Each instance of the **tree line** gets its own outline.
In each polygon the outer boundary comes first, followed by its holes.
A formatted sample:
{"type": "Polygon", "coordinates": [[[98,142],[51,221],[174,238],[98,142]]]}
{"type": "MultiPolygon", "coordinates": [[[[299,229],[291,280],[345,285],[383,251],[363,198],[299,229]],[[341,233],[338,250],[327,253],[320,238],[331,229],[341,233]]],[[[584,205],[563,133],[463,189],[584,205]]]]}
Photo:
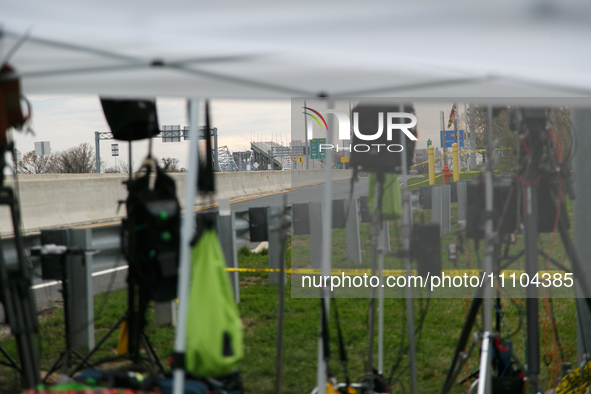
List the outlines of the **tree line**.
{"type": "MultiPolygon", "coordinates": [[[[516,168],[518,160],[518,148],[519,136],[510,128],[509,117],[510,106],[497,108],[493,119],[492,136],[496,150],[495,161],[495,169],[505,173],[511,172],[516,168]]],[[[547,110],[548,127],[551,133],[554,143],[561,152],[563,162],[570,163],[572,146],[571,129],[571,109],[563,107],[547,110]]],[[[487,108],[480,106],[474,106],[474,128],[476,143],[476,150],[486,149],[487,143],[487,131],[488,127],[487,108]]],[[[462,115],[458,117],[458,129],[465,130],[465,143],[463,150],[469,150],[470,146],[469,136],[466,131],[470,130],[470,119],[462,115]]],[[[470,157],[470,153],[462,153],[459,158],[461,168],[466,168],[470,157]]],[[[420,174],[428,174],[428,165],[424,164],[413,168],[420,174]]],[[[486,163],[486,152],[476,152],[477,162],[486,163]]],[[[448,156],[448,163],[452,157],[448,156]]]]}
{"type": "MultiPolygon", "coordinates": [[[[495,164],[495,169],[504,172],[510,172],[515,169],[519,158],[518,143],[521,137],[511,129],[509,118],[509,112],[511,108],[508,106],[501,108],[497,108],[494,115],[492,126],[492,135],[495,147],[498,149],[495,157],[499,159],[495,164]]],[[[571,134],[571,108],[561,107],[546,110],[547,121],[547,125],[557,150],[561,152],[563,162],[571,162],[572,141],[571,134]]],[[[487,143],[488,116],[486,107],[475,106],[474,127],[476,138],[476,150],[486,149],[487,143]]],[[[463,116],[460,122],[465,130],[469,130],[470,126],[463,116]]],[[[467,163],[470,154],[462,154],[462,164],[467,163]]],[[[486,162],[486,152],[479,152],[482,162],[486,162]]],[[[466,140],[466,149],[469,145],[468,139],[466,140]]]]}
{"type": "MultiPolygon", "coordinates": [[[[22,158],[15,164],[17,173],[22,174],[39,174],[90,173],[96,173],[96,157],[94,149],[90,143],[83,143],[74,147],[45,156],[43,161],[42,156],[37,156],[34,150],[23,154],[22,158]]],[[[129,173],[129,164],[123,161],[116,166],[107,166],[106,162],[101,159],[101,168],[103,173],[129,173]]],[[[161,160],[161,168],[167,172],[177,172],[183,170],[178,167],[178,160],[173,158],[166,157],[161,160]]],[[[132,162],[132,172],[135,164],[132,162]]]]}

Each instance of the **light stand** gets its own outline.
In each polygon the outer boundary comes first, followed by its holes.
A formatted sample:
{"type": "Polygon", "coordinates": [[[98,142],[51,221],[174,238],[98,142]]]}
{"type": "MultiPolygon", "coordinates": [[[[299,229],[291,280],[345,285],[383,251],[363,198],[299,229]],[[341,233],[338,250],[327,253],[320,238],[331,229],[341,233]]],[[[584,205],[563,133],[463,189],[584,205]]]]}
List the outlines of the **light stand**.
{"type": "Polygon", "coordinates": [[[273,222],[278,223],[278,226],[270,228],[270,231],[279,231],[281,259],[279,273],[278,296],[278,312],[277,335],[277,341],[276,346],[277,350],[276,359],[276,374],[275,391],[277,394],[281,394],[282,368],[283,342],[284,310],[285,282],[285,247],[287,239],[287,232],[291,225],[285,218],[288,214],[287,201],[287,196],[284,195],[283,200],[283,205],[280,212],[271,214],[271,218],[273,222]]]}
{"type": "Polygon", "coordinates": [[[121,240],[125,256],[129,263],[127,282],[127,311],[72,372],[77,372],[82,366],[102,345],[121,323],[126,320],[128,329],[128,349],[126,357],[137,365],[143,361],[140,351],[144,346],[150,366],[164,374],[164,369],[144,332],[146,323],[145,316],[149,302],[152,298],[158,301],[173,299],[176,292],[170,293],[171,278],[176,283],[176,268],[170,265],[174,263],[176,250],[170,250],[175,244],[167,244],[168,251],[158,247],[151,230],[155,231],[153,219],[155,210],[161,221],[169,221],[171,227],[159,228],[161,239],[166,232],[170,241],[180,229],[174,227],[180,211],[176,197],[173,180],[161,173],[153,159],[148,159],[141,167],[147,166],[148,170],[146,175],[135,180],[127,182],[128,197],[126,201],[128,217],[123,220],[121,240]],[[157,179],[152,187],[150,187],[150,176],[152,171],[156,173],[157,179]],[[146,247],[152,248],[149,253],[145,252],[146,247]],[[157,186],[162,179],[161,191],[157,186]],[[152,211],[146,211],[148,203],[152,211]],[[151,261],[148,256],[153,253],[151,261]],[[171,191],[169,183],[173,183],[171,191]],[[163,261],[158,259],[161,254],[163,261]],[[166,267],[167,273],[162,272],[166,267]]]}
{"type": "Polygon", "coordinates": [[[92,367],[76,350],[72,349],[71,342],[70,311],[70,282],[69,277],[70,265],[68,260],[75,255],[80,255],[84,258],[86,250],[79,247],[69,248],[65,246],[57,246],[49,248],[45,245],[31,249],[32,254],[36,255],[40,255],[42,259],[52,256],[58,257],[51,262],[59,264],[58,272],[61,271],[62,293],[62,297],[64,305],[64,318],[65,332],[64,332],[66,348],[60,352],[59,356],[47,373],[42,382],[46,382],[47,378],[61,367],[63,375],[67,374],[68,369],[74,355],[84,362],[81,363],[92,367]]]}
{"type": "MultiPolygon", "coordinates": [[[[508,261],[502,265],[498,264],[494,271],[497,275],[522,256],[526,255],[526,271],[531,279],[538,271],[538,256],[549,257],[538,249],[538,199],[542,159],[544,152],[551,169],[550,175],[562,174],[567,184],[565,189],[569,190],[568,171],[562,168],[557,172],[553,172],[558,167],[553,161],[552,145],[547,133],[545,109],[518,109],[512,114],[511,127],[522,135],[524,148],[521,152],[519,173],[521,182],[514,185],[509,194],[519,192],[524,196],[522,205],[525,234],[525,250],[513,257],[505,257],[508,261]]],[[[453,360],[441,393],[448,393],[468,356],[464,351],[479,309],[484,300],[485,306],[484,314],[485,320],[483,339],[487,341],[500,334],[492,332],[492,290],[488,281],[482,288],[478,288],[472,302],[454,354],[453,360]]],[[[532,393],[538,394],[539,354],[538,296],[537,288],[530,283],[526,289],[527,323],[527,351],[528,361],[526,369],[511,351],[511,357],[523,370],[529,381],[532,393]]],[[[495,245],[508,211],[506,202],[494,233],[492,226],[494,212],[492,202],[492,109],[489,105],[488,114],[489,125],[486,200],[486,208],[485,212],[487,220],[485,249],[486,253],[485,270],[490,272],[497,254],[495,245]]],[[[587,282],[569,234],[566,215],[560,214],[557,227],[574,272],[583,284],[587,282]]],[[[490,388],[490,353],[485,355],[483,351],[481,362],[478,393],[487,393],[490,388]]],[[[591,289],[582,286],[585,301],[591,306],[591,289]]],[[[551,208],[557,209],[555,191],[550,187],[550,201],[555,205],[551,208]]],[[[548,259],[559,268],[566,270],[563,266],[552,259],[548,259]]],[[[483,342],[483,349],[491,347],[483,342]]]]}
{"type": "MultiPolygon", "coordinates": [[[[385,178],[385,174],[382,172],[376,174],[376,190],[377,188],[375,210],[373,214],[372,227],[372,246],[371,275],[376,276],[378,254],[378,249],[380,241],[383,223],[382,218],[382,202],[385,178]]],[[[370,392],[373,392],[374,388],[373,352],[374,344],[375,310],[375,300],[376,290],[372,285],[369,313],[368,346],[368,358],[366,366],[366,373],[364,381],[367,385],[370,392]]]]}
{"type": "MultiPolygon", "coordinates": [[[[24,244],[20,230],[20,213],[18,201],[12,188],[0,185],[0,205],[7,205],[10,209],[14,233],[14,241],[16,245],[18,264],[12,275],[5,263],[3,250],[0,244],[0,287],[1,297],[5,312],[7,322],[10,324],[12,333],[15,337],[19,353],[19,357],[21,364],[20,368],[16,368],[22,375],[24,389],[34,388],[41,383],[40,374],[39,359],[35,342],[35,335],[38,331],[38,323],[36,313],[35,299],[31,289],[32,281],[32,272],[24,251],[24,244]]],[[[17,367],[15,361],[8,357],[10,365],[17,367]]],[[[2,147],[0,154],[3,158],[5,151],[2,147]]],[[[4,350],[2,353],[7,356],[4,350]]]]}
{"type": "MultiPolygon", "coordinates": [[[[410,199],[410,194],[408,190],[407,178],[408,174],[407,152],[406,151],[407,145],[406,137],[402,131],[400,131],[400,140],[403,147],[402,154],[402,169],[403,183],[402,198],[403,206],[402,229],[402,235],[405,254],[405,258],[407,277],[412,275],[412,270],[410,254],[410,242],[412,227],[412,217],[410,199]]],[[[413,291],[411,286],[406,286],[407,315],[409,338],[409,347],[411,387],[411,394],[417,394],[418,390],[418,386],[416,370],[416,351],[415,340],[413,291]]],[[[404,112],[404,106],[401,102],[400,107],[400,112],[404,112]]]]}
{"type": "MultiPolygon", "coordinates": [[[[489,105],[487,113],[488,126],[487,141],[487,158],[485,178],[485,211],[488,213],[485,225],[485,256],[484,269],[485,273],[493,271],[495,255],[496,236],[494,232],[493,213],[494,206],[493,201],[493,168],[492,157],[493,153],[492,132],[492,106],[489,105]]],[[[483,328],[482,347],[480,367],[479,382],[477,392],[479,394],[490,394],[492,386],[490,376],[491,354],[491,339],[493,335],[492,328],[492,290],[487,280],[484,284],[484,306],[483,315],[484,321],[483,328]]]]}

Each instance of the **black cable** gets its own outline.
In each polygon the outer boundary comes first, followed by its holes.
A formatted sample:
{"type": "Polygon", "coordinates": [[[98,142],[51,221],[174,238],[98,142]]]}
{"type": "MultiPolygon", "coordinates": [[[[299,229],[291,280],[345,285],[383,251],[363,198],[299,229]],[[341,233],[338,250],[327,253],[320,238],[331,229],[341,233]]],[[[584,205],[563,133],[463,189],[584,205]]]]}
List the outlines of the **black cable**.
{"type": "Polygon", "coordinates": [[[403,312],[402,314],[405,318],[402,322],[401,329],[400,344],[396,360],[392,365],[389,377],[388,378],[388,384],[392,383],[393,376],[403,358],[405,351],[404,345],[406,336],[406,329],[407,331],[406,324],[406,302],[405,298],[401,298],[403,308],[403,312]]]}
{"type": "Polygon", "coordinates": [[[479,244],[478,240],[475,239],[474,242],[475,254],[477,258],[479,271],[480,270],[484,269],[483,268],[482,262],[480,258],[479,251],[479,244]]]}
{"type": "MultiPolygon", "coordinates": [[[[429,297],[427,300],[426,304],[420,313],[419,323],[415,329],[414,335],[420,337],[417,341],[416,351],[418,352],[420,347],[420,343],[422,336],[422,329],[430,306],[430,302],[431,298],[429,297]]],[[[410,363],[398,374],[395,379],[394,374],[399,366],[402,360],[402,356],[393,366],[390,375],[388,379],[388,385],[389,385],[410,368],[410,363]]],[[[410,345],[407,345],[403,353],[402,354],[408,352],[410,345]]]]}
{"type": "Polygon", "coordinates": [[[354,169],[353,172],[350,183],[350,187],[349,202],[345,212],[345,223],[347,222],[350,209],[351,209],[351,205],[353,202],[354,186],[356,181],[357,169],[354,169]]]}
{"type": "Polygon", "coordinates": [[[337,306],[337,300],[335,299],[333,300],[337,330],[339,345],[339,357],[342,365],[346,383],[347,389],[350,385],[350,376],[348,370],[348,359],[345,345],[342,332],[337,306]]]}
{"type": "MultiPolygon", "coordinates": [[[[403,394],[406,394],[406,390],[404,385],[402,381],[401,380],[397,378],[393,383],[398,382],[400,385],[403,394]]],[[[391,384],[390,383],[388,384],[390,387],[390,392],[392,393],[393,388],[391,384]]]]}
{"type": "MultiPolygon", "coordinates": [[[[565,355],[564,354],[564,350],[562,347],[559,336],[558,330],[555,329],[554,333],[555,335],[559,351],[560,351],[561,359],[562,361],[566,361],[565,355]]],[[[550,296],[549,301],[550,316],[554,328],[556,327],[556,323],[555,314],[553,306],[553,298],[551,297],[550,296]]]]}
{"type": "Polygon", "coordinates": [[[512,337],[515,336],[523,327],[523,322],[521,316],[521,311],[520,307],[516,301],[512,298],[510,298],[511,302],[516,306],[517,310],[520,315],[520,317],[518,320],[519,323],[517,328],[512,332],[509,334],[511,338],[512,337]]]}
{"type": "MultiPolygon", "coordinates": [[[[581,316],[582,311],[580,310],[581,306],[581,304],[577,298],[575,301],[576,302],[577,314],[578,322],[581,329],[584,327],[581,316]]],[[[582,343],[585,355],[587,358],[589,354],[587,345],[586,340],[586,336],[584,332],[581,332],[582,343]]]]}

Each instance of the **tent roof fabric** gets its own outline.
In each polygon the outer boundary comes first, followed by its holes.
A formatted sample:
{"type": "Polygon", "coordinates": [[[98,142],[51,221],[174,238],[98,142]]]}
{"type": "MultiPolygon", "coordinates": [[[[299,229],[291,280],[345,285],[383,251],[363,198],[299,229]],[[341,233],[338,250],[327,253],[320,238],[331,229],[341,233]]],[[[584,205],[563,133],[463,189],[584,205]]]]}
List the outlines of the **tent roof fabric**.
{"type": "Polygon", "coordinates": [[[21,77],[25,94],[98,94],[106,96],[186,96],[221,98],[286,98],[296,96],[313,96],[323,93],[334,96],[508,97],[590,96],[591,91],[591,54],[587,49],[591,28],[591,5],[581,1],[497,1],[493,3],[460,1],[436,2],[369,1],[289,2],[235,0],[208,2],[137,0],[92,2],[75,0],[40,2],[32,0],[11,0],[4,2],[0,16],[0,60],[6,58],[19,40],[25,41],[9,59],[21,77]]]}

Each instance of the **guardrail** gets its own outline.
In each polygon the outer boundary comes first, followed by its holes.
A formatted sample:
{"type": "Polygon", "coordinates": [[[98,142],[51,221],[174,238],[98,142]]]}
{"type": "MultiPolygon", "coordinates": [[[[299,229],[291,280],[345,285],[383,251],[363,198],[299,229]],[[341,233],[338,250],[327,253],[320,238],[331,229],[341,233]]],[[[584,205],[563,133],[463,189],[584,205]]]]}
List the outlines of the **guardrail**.
{"type": "MultiPolygon", "coordinates": [[[[121,261],[121,266],[126,264],[121,252],[121,223],[82,229],[63,229],[70,247],[76,246],[95,251],[72,263],[71,292],[76,301],[72,303],[72,312],[69,316],[75,316],[77,322],[72,322],[72,327],[80,326],[86,329],[74,330],[77,336],[70,339],[75,346],[83,348],[92,348],[94,341],[94,326],[88,323],[93,321],[93,272],[98,268],[112,268],[115,261],[121,261]]],[[[240,301],[238,262],[238,250],[240,246],[249,243],[269,241],[269,269],[279,269],[285,262],[280,250],[277,230],[273,232],[274,213],[279,207],[258,207],[225,215],[215,211],[198,212],[196,216],[198,233],[204,226],[200,221],[206,220],[214,221],[225,256],[227,266],[234,271],[229,273],[237,302],[240,301]]],[[[333,209],[332,228],[344,228],[346,233],[347,256],[349,260],[357,264],[361,264],[361,256],[359,224],[372,222],[366,196],[359,199],[347,200],[333,200],[333,209]]],[[[310,248],[312,268],[319,268],[321,251],[322,203],[312,202],[301,204],[293,204],[289,209],[287,220],[291,225],[291,232],[295,235],[310,234],[310,248]]],[[[17,264],[16,250],[12,237],[0,240],[7,265],[17,264]]],[[[24,236],[25,245],[28,249],[42,244],[42,234],[24,236]]],[[[275,284],[279,283],[279,272],[271,272],[269,276],[270,283],[275,284]]],[[[41,277],[40,258],[33,261],[36,274],[41,277]]],[[[418,208],[418,193],[412,196],[413,209],[418,208]]],[[[173,314],[174,306],[156,309],[173,314]]],[[[156,318],[161,322],[173,322],[173,316],[169,318],[156,318]]]]}

